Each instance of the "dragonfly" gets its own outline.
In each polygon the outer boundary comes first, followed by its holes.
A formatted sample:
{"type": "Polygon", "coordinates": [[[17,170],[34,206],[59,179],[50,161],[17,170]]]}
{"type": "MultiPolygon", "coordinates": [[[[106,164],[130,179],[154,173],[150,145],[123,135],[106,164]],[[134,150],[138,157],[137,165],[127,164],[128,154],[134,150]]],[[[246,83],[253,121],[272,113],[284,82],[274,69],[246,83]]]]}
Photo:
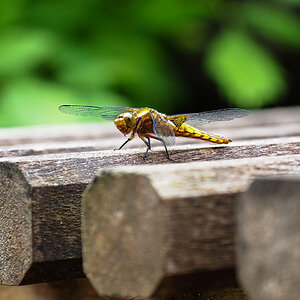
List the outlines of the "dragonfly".
{"type": "Polygon", "coordinates": [[[59,110],[64,113],[79,116],[88,116],[101,117],[108,120],[112,120],[120,132],[125,136],[130,134],[129,138],[117,149],[119,150],[122,148],[137,135],[145,144],[147,148],[143,158],[146,160],[148,153],[151,148],[150,139],[155,139],[160,141],[164,147],[167,159],[171,160],[167,147],[175,145],[176,140],[175,137],[184,137],[200,139],[220,144],[229,144],[232,140],[219,136],[208,133],[199,129],[203,125],[213,122],[222,121],[229,121],[238,118],[244,117],[250,114],[248,110],[236,108],[229,108],[193,113],[173,115],[169,116],[159,112],[151,108],[134,108],[122,106],[105,106],[101,107],[97,106],[81,105],[60,105],[59,110]]]}

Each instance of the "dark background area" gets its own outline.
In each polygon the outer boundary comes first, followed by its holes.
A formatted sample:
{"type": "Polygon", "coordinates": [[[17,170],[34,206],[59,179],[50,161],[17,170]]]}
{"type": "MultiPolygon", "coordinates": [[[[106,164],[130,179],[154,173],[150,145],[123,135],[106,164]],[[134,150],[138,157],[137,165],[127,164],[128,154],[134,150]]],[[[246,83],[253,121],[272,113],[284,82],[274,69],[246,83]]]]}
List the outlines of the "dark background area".
{"type": "Polygon", "coordinates": [[[231,1],[213,0],[194,1],[170,0],[122,0],[105,1],[97,0],[46,0],[42,1],[24,0],[0,0],[0,127],[74,121],[83,119],[61,114],[57,109],[60,104],[107,105],[125,105],[135,107],[151,107],[168,114],[192,112],[228,107],[237,107],[255,109],[299,104],[300,58],[300,0],[231,1]]]}

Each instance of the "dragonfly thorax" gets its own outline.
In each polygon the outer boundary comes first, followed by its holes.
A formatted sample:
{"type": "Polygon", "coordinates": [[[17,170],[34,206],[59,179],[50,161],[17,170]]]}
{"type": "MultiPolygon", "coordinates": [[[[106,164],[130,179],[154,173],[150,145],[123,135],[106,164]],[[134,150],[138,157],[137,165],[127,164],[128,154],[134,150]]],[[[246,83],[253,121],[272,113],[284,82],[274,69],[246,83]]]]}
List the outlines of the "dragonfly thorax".
{"type": "Polygon", "coordinates": [[[118,129],[125,135],[131,132],[136,123],[136,119],[131,113],[127,112],[126,112],[119,115],[118,116],[114,121],[115,124],[118,129]]]}

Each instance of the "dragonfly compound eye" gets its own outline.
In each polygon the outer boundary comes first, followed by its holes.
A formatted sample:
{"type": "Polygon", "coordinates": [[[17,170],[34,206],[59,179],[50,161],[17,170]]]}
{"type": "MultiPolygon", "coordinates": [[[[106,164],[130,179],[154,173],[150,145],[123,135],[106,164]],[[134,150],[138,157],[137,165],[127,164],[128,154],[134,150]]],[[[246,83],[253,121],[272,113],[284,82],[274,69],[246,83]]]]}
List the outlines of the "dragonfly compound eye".
{"type": "Polygon", "coordinates": [[[114,121],[115,124],[120,131],[125,135],[131,132],[134,126],[135,122],[135,118],[129,113],[122,113],[124,114],[120,114],[114,121]]]}
{"type": "Polygon", "coordinates": [[[131,113],[124,113],[123,116],[125,122],[128,127],[132,127],[134,126],[136,121],[135,120],[135,119],[131,113]]]}

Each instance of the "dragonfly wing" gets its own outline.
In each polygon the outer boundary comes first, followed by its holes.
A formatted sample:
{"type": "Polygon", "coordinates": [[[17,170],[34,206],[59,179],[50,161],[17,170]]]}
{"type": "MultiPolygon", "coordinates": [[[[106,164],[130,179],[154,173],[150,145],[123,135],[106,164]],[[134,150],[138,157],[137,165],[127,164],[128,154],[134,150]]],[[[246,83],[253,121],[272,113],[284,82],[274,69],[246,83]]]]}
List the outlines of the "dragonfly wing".
{"type": "MultiPolygon", "coordinates": [[[[225,121],[229,121],[234,119],[243,117],[247,116],[250,112],[248,110],[236,108],[228,108],[224,109],[214,110],[197,113],[186,114],[186,120],[185,122],[192,126],[197,128],[198,127],[212,122],[225,121]]],[[[182,117],[184,115],[178,115],[178,117],[182,117]]],[[[175,117],[177,116],[171,116],[171,118],[175,117]]]]}
{"type": "Polygon", "coordinates": [[[96,106],[76,105],[62,105],[58,108],[61,112],[73,115],[80,116],[88,116],[101,117],[108,120],[115,120],[118,115],[127,111],[133,111],[136,109],[122,106],[108,106],[100,107],[96,106]]]}
{"type": "Polygon", "coordinates": [[[161,114],[153,112],[150,112],[152,118],[153,124],[153,131],[156,136],[160,139],[161,139],[165,142],[166,146],[171,146],[175,145],[176,139],[175,141],[175,136],[173,128],[170,124],[168,120],[161,115],[161,114]]]}

